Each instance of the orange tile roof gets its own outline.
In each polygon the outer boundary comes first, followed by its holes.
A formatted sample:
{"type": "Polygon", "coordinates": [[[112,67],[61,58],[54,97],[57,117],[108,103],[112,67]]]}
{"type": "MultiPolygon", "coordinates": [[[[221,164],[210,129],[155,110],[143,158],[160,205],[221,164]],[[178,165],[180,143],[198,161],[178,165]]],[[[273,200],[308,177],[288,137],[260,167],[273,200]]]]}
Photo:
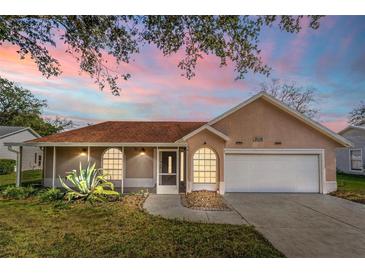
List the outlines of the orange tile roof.
{"type": "Polygon", "coordinates": [[[207,123],[205,122],[191,122],[163,121],[159,122],[129,121],[110,121],[101,123],[55,134],[28,141],[29,142],[68,142],[109,143],[126,143],[130,142],[161,143],[171,143],[180,139],[184,136],[207,123]]]}

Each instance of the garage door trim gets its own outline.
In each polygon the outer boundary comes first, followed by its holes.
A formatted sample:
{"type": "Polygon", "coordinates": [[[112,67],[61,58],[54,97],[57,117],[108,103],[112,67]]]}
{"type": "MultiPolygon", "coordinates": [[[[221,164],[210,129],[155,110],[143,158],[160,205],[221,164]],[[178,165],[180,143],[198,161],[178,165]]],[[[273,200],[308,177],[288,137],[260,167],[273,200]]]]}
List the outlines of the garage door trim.
{"type": "Polygon", "coordinates": [[[319,187],[320,193],[323,193],[323,189],[325,174],[325,160],[324,153],[325,153],[324,149],[249,149],[229,148],[225,148],[224,151],[224,170],[226,169],[226,165],[225,156],[228,154],[251,154],[274,155],[319,155],[319,187]]]}

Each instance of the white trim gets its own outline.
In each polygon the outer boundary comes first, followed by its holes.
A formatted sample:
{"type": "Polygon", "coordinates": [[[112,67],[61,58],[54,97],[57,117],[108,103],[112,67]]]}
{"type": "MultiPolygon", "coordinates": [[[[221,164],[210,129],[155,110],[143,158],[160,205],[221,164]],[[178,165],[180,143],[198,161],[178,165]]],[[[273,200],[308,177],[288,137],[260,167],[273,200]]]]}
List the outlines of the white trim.
{"type": "Polygon", "coordinates": [[[181,140],[185,141],[193,136],[206,129],[207,130],[218,136],[224,140],[227,141],[229,140],[229,137],[216,129],[207,124],[204,125],[186,135],[176,142],[182,141],[181,140]]]}
{"type": "Polygon", "coordinates": [[[178,171],[179,167],[178,163],[179,163],[178,157],[179,153],[179,149],[170,149],[166,148],[160,149],[157,146],[157,176],[156,193],[159,194],[178,194],[179,192],[179,176],[178,171]],[[176,172],[171,174],[165,173],[160,173],[160,165],[159,156],[160,152],[164,152],[166,151],[175,152],[176,156],[176,172]],[[174,185],[159,185],[160,175],[175,175],[176,179],[176,184],[174,185]]]}
{"type": "MultiPolygon", "coordinates": [[[[316,148],[310,149],[240,149],[226,148],[228,149],[224,149],[224,154],[261,154],[266,155],[264,154],[269,154],[297,155],[318,155],[319,157],[319,191],[320,193],[324,193],[324,184],[326,176],[325,169],[325,150],[323,149],[314,149],[316,148]]],[[[225,162],[224,165],[225,167],[225,162]]]]}
{"type": "Polygon", "coordinates": [[[53,159],[52,174],[52,187],[54,190],[55,186],[56,166],[56,148],[54,145],[53,150],[53,159]]]}
{"type": "Polygon", "coordinates": [[[158,147],[156,146],[163,147],[185,147],[188,145],[185,143],[141,143],[143,142],[137,143],[114,143],[112,142],[108,143],[104,143],[100,142],[100,143],[77,142],[21,142],[7,142],[3,144],[9,146],[20,146],[43,147],[51,147],[55,146],[60,147],[88,147],[86,146],[95,147],[133,147],[137,146],[142,147],[158,147]]]}
{"type": "Polygon", "coordinates": [[[227,111],[221,115],[208,122],[208,125],[212,125],[216,123],[231,114],[235,112],[258,99],[261,98],[269,102],[300,120],[318,131],[334,140],[340,144],[344,145],[346,147],[352,146],[352,143],[345,138],[337,134],[329,129],[307,117],[293,109],[289,107],[277,99],[270,95],[264,92],[261,92],[227,111]]]}
{"type": "Polygon", "coordinates": [[[310,148],[306,149],[300,148],[287,149],[273,148],[252,149],[252,148],[247,149],[235,148],[225,148],[224,151],[225,154],[243,154],[241,153],[248,154],[317,154],[324,153],[324,149],[310,148]]]}
{"type": "Polygon", "coordinates": [[[362,173],[364,171],[363,164],[364,164],[363,161],[363,157],[362,148],[351,148],[347,151],[349,151],[349,171],[353,172],[357,172],[362,173]],[[352,162],[351,155],[351,151],[355,151],[353,150],[360,150],[361,158],[361,169],[352,169],[352,162]]]}

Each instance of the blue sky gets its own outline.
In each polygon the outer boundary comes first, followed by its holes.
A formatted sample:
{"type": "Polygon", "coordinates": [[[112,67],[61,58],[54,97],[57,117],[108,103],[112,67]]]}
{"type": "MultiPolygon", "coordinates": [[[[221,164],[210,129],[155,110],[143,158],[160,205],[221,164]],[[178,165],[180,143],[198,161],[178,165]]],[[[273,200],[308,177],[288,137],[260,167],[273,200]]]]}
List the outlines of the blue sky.
{"type": "MultiPolygon", "coordinates": [[[[121,72],[131,72],[132,78],[127,82],[123,83],[121,96],[116,97],[107,92],[101,92],[87,75],[78,73],[78,65],[72,57],[65,53],[60,44],[52,51],[61,64],[64,72],[59,78],[44,79],[30,59],[20,60],[13,46],[4,44],[0,50],[0,75],[14,81],[31,90],[39,97],[47,99],[49,107],[44,111],[45,116],[59,116],[71,119],[81,124],[88,122],[94,123],[109,120],[209,120],[258,92],[260,87],[260,83],[270,81],[265,76],[249,73],[244,80],[234,81],[235,75],[231,66],[220,68],[218,59],[212,56],[208,56],[198,64],[196,78],[188,80],[180,76],[181,72],[177,67],[179,56],[163,57],[159,51],[151,46],[144,47],[139,55],[135,56],[135,62],[120,67],[121,72]]],[[[317,30],[305,28],[298,34],[289,34],[281,31],[277,28],[266,28],[260,36],[260,46],[264,62],[272,68],[271,78],[282,80],[316,88],[316,95],[319,99],[320,121],[330,128],[336,131],[346,126],[348,112],[362,100],[365,100],[365,16],[327,16],[321,20],[321,27],[317,30]]]]}

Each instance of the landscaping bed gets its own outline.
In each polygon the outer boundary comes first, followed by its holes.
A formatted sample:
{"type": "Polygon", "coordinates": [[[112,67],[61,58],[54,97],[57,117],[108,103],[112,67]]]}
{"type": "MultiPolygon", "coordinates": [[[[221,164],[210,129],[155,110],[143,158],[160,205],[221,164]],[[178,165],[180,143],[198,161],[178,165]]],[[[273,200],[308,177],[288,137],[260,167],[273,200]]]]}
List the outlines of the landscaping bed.
{"type": "Polygon", "coordinates": [[[195,191],[185,194],[181,195],[181,197],[182,205],[189,208],[193,209],[202,210],[223,211],[227,211],[231,210],[225,203],[223,198],[221,195],[214,191],[209,191],[203,190],[201,191],[195,191]]]}
{"type": "Polygon", "coordinates": [[[81,202],[71,203],[62,200],[51,202],[42,202],[35,196],[31,196],[25,199],[8,199],[0,200],[0,257],[284,257],[266,239],[251,226],[239,225],[194,223],[176,220],[169,220],[151,215],[141,210],[141,205],[146,195],[123,195],[120,201],[100,203],[81,202]]]}
{"type": "Polygon", "coordinates": [[[330,195],[349,200],[351,201],[360,203],[365,204],[365,176],[358,175],[342,174],[337,174],[337,186],[338,190],[334,192],[330,193],[330,195]]]}

